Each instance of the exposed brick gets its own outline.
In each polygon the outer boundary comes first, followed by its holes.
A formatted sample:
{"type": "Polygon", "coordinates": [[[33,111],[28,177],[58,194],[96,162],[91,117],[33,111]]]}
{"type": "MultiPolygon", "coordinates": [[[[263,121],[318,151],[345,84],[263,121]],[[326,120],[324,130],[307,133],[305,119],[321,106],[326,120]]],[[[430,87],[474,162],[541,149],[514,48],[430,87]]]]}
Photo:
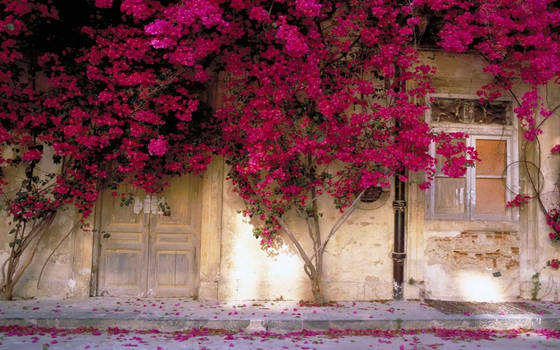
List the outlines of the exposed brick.
{"type": "Polygon", "coordinates": [[[427,240],[426,253],[429,264],[440,264],[449,271],[466,269],[473,270],[487,271],[488,268],[507,271],[511,273],[519,267],[519,239],[517,234],[508,232],[463,232],[454,237],[433,237],[427,240]]]}

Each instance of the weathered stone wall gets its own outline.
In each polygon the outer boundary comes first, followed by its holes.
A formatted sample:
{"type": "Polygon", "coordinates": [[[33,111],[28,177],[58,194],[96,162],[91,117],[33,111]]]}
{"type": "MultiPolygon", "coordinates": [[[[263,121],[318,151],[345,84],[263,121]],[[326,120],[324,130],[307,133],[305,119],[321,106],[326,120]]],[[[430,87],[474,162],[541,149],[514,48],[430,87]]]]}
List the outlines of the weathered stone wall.
{"type": "Polygon", "coordinates": [[[462,298],[480,300],[499,300],[504,297],[513,298],[517,297],[519,293],[519,238],[517,232],[490,232],[479,231],[475,232],[463,232],[456,234],[449,232],[432,232],[426,240],[426,248],[424,253],[426,258],[425,297],[435,297],[445,299],[462,298]]]}

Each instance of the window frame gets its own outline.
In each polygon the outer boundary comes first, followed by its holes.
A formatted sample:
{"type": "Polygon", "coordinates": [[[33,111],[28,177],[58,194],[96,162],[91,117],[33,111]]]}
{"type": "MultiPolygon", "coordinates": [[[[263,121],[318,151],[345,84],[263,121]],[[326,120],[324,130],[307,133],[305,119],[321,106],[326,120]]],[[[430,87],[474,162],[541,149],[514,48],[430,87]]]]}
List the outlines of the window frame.
{"type": "MultiPolygon", "coordinates": [[[[431,113],[430,98],[447,98],[467,100],[479,100],[478,96],[474,95],[452,94],[432,94],[426,97],[428,108],[425,113],[425,120],[434,132],[463,132],[469,134],[464,143],[468,146],[476,147],[476,140],[482,139],[493,140],[506,140],[506,172],[505,176],[506,184],[506,203],[512,200],[515,196],[513,192],[519,193],[519,175],[518,166],[508,166],[519,161],[517,119],[513,114],[512,99],[502,98],[496,100],[508,102],[509,106],[507,112],[512,121],[511,125],[473,124],[442,122],[437,123],[432,122],[431,113]]],[[[459,214],[444,214],[435,212],[435,177],[426,193],[425,218],[429,220],[450,220],[470,222],[479,221],[497,221],[519,222],[519,211],[518,207],[506,208],[505,215],[493,214],[476,214],[476,163],[475,166],[467,168],[465,176],[464,211],[459,214]]],[[[435,158],[435,145],[432,141],[429,150],[430,155],[435,158]]]]}

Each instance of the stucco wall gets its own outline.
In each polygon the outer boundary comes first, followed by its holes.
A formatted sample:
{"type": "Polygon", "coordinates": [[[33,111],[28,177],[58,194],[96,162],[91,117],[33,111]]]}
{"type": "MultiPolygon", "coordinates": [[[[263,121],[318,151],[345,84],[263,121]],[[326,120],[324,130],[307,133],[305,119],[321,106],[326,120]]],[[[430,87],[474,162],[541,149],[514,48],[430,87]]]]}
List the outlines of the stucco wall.
{"type": "MultiPolygon", "coordinates": [[[[540,137],[540,160],[543,182],[542,195],[543,203],[549,210],[556,203],[557,207],[560,203],[560,154],[551,154],[550,151],[554,145],[560,144],[560,110],[557,109],[554,115],[550,117],[543,125],[543,133],[540,137]]],[[[535,273],[545,266],[547,261],[553,258],[560,258],[560,244],[551,242],[548,237],[548,233],[551,232],[551,228],[547,225],[542,210],[535,208],[538,229],[538,233],[535,238],[528,247],[531,251],[531,256],[535,264],[534,269],[535,273]]],[[[539,298],[558,301],[560,298],[560,271],[547,268],[541,271],[540,279],[542,287],[539,293],[539,298]]],[[[544,102],[547,109],[551,110],[560,104],[560,86],[551,84],[548,87],[541,89],[542,96],[545,96],[544,102]]],[[[530,289],[533,285],[527,282],[524,289],[530,289]]]]}
{"type": "MultiPolygon", "coordinates": [[[[307,277],[304,273],[302,261],[292,245],[287,240],[277,256],[269,256],[260,249],[258,240],[252,236],[252,223],[237,212],[242,208],[242,202],[232,190],[231,183],[224,182],[222,237],[219,294],[219,299],[262,299],[311,300],[310,285],[307,277]]],[[[328,244],[324,259],[324,293],[327,300],[360,300],[389,299],[392,295],[392,263],[390,256],[392,249],[392,224],[393,220],[391,203],[389,199],[381,208],[373,210],[356,210],[328,244]]],[[[323,216],[321,226],[324,238],[340,214],[329,202],[329,198],[321,198],[319,204],[323,216]]],[[[304,247],[309,251],[311,242],[307,235],[305,223],[292,215],[286,222],[298,236],[304,247]]]]}
{"type": "MultiPolygon", "coordinates": [[[[79,218],[74,209],[69,207],[65,210],[59,212],[39,244],[33,261],[21,278],[14,291],[14,295],[21,298],[38,297],[85,297],[89,295],[89,287],[91,271],[92,233],[76,229],[62,242],[65,237],[79,218]],[[37,283],[40,272],[47,259],[61,241],[62,243],[47,262],[39,285],[37,283]]],[[[13,237],[7,233],[11,230],[10,218],[4,209],[0,213],[0,263],[5,262],[9,255],[9,244],[13,237]]],[[[43,160],[39,165],[40,171],[47,172],[55,171],[55,165],[48,161],[43,160]]],[[[17,172],[22,170],[10,169],[6,178],[19,179],[17,172]]],[[[16,180],[5,190],[6,196],[10,196],[11,190],[15,188],[16,180]]],[[[47,148],[44,152],[51,152],[47,148]]]]}

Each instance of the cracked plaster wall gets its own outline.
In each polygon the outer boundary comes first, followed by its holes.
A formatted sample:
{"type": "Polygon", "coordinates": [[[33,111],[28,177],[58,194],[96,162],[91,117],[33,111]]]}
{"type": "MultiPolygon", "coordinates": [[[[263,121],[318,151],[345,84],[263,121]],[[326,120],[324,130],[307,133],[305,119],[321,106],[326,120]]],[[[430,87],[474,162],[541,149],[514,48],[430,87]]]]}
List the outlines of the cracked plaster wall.
{"type": "MultiPolygon", "coordinates": [[[[547,260],[560,255],[559,247],[550,243],[547,237],[548,229],[544,222],[544,217],[535,200],[520,209],[518,221],[489,221],[431,220],[425,219],[425,195],[414,186],[409,186],[409,200],[407,250],[408,254],[406,271],[407,279],[414,279],[415,283],[405,286],[405,298],[425,298],[480,301],[485,300],[511,300],[519,297],[530,298],[531,276],[542,268],[547,260]]],[[[438,71],[434,78],[435,93],[475,95],[479,87],[489,82],[489,76],[482,71],[484,64],[479,58],[467,55],[453,55],[440,52],[423,52],[421,61],[438,66],[438,71]]],[[[540,137],[542,151],[540,158],[544,182],[543,193],[547,193],[547,200],[558,203],[558,183],[560,175],[560,157],[550,155],[549,150],[560,141],[560,118],[555,116],[543,126],[543,133],[540,137]]],[[[560,272],[545,269],[542,274],[543,289],[538,298],[557,299],[560,272]]],[[[551,85],[540,90],[549,109],[560,103],[560,88],[551,85]]],[[[520,168],[520,184],[522,191],[527,191],[529,182],[525,173],[520,168]]],[[[534,161],[538,159],[535,150],[529,147],[527,158],[534,161]]],[[[518,84],[513,91],[519,96],[528,88],[518,84]]],[[[423,176],[416,173],[414,178],[419,182],[423,176]]],[[[519,151],[521,155],[523,141],[520,136],[519,151]]]]}

